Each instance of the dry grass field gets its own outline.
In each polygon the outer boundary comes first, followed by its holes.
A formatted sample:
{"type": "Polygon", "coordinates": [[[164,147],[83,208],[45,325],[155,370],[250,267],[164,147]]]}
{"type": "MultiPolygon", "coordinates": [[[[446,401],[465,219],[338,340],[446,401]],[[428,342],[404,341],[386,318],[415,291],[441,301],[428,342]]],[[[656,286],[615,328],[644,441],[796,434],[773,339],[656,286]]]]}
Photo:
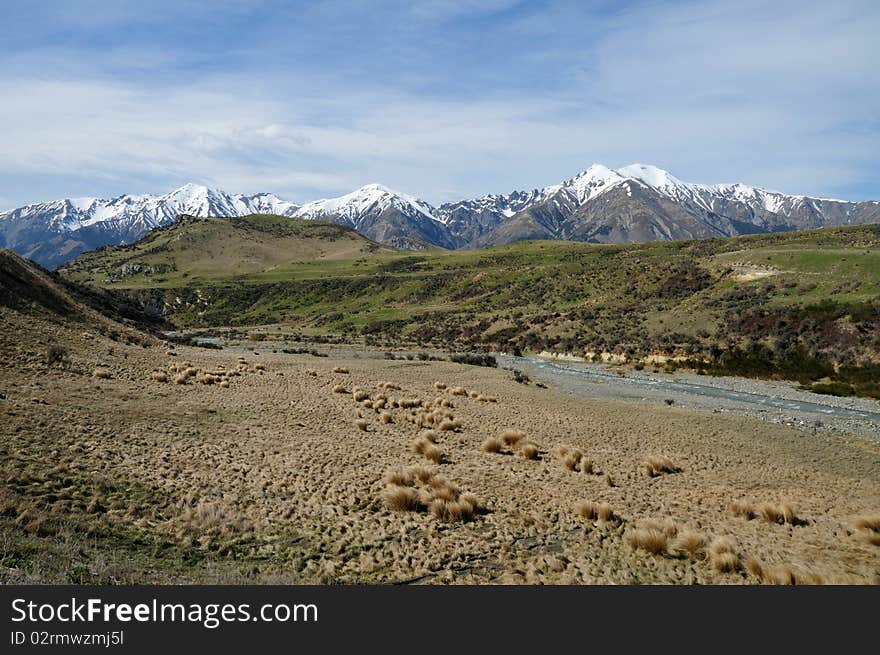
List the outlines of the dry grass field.
{"type": "Polygon", "coordinates": [[[741,584],[764,583],[878,583],[880,574],[880,445],[863,439],[807,433],[749,419],[632,403],[583,400],[512,380],[508,371],[442,362],[317,358],[307,355],[175,347],[149,340],[129,344],[103,336],[95,326],[0,307],[0,579],[10,582],[558,583],[741,584]]]}

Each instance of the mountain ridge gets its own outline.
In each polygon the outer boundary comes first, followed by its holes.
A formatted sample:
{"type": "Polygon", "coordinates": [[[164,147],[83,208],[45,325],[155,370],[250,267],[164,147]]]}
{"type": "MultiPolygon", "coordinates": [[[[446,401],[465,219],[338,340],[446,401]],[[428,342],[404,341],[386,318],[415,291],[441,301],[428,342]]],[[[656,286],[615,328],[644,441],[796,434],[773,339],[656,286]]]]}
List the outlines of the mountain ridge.
{"type": "Polygon", "coordinates": [[[491,194],[434,206],[418,198],[373,182],[340,197],[322,199],[299,205],[267,192],[250,195],[237,194],[190,183],[163,195],[124,195],[111,198],[70,198],[26,205],[0,214],[0,247],[7,247],[48,267],[55,267],[99,246],[129,244],[154,228],[171,223],[181,214],[203,217],[226,217],[266,214],[327,221],[350,227],[368,238],[394,247],[417,250],[432,247],[455,249],[499,245],[525,239],[542,238],[615,243],[722,236],[880,222],[880,201],[851,201],[787,194],[741,183],[703,184],[685,182],[657,166],[637,163],[615,169],[596,163],[559,184],[505,194],[491,194]]]}

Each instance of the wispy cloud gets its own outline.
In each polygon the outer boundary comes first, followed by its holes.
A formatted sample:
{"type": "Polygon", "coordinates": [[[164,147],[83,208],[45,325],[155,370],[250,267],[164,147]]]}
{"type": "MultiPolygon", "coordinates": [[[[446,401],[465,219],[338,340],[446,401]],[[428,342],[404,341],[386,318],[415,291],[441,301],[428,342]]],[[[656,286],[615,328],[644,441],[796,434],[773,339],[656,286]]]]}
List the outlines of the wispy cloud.
{"type": "MultiPolygon", "coordinates": [[[[25,37],[15,36],[0,59],[0,125],[0,196],[19,204],[58,196],[160,191],[193,179],[236,191],[270,190],[300,201],[347,191],[366,182],[380,181],[435,202],[487,192],[549,184],[569,176],[596,160],[614,166],[642,160],[664,166],[682,178],[705,182],[741,180],[793,192],[858,198],[880,196],[880,78],[875,65],[880,59],[880,9],[872,2],[812,3],[593,3],[496,1],[457,3],[276,3],[252,1],[216,6],[208,3],[150,3],[148,10],[126,14],[114,3],[91,2],[80,13],[61,2],[25,37]]],[[[7,25],[33,17],[17,13],[7,25]]]]}

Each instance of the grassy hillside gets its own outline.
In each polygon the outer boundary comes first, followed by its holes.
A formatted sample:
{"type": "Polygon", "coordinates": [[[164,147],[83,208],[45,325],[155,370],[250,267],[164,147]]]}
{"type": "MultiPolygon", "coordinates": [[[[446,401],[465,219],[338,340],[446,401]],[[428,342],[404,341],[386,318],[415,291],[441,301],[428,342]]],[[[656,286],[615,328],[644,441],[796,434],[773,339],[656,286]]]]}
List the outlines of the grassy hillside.
{"type": "MultiPolygon", "coordinates": [[[[408,342],[426,347],[539,351],[548,350],[635,360],[657,354],[689,360],[699,370],[792,377],[806,384],[839,380],[841,365],[855,367],[875,366],[880,348],[880,226],[862,226],[720,239],[616,246],[565,242],[524,242],[486,250],[464,251],[392,252],[376,250],[332,258],[278,257],[252,265],[248,273],[222,275],[222,263],[211,263],[213,273],[183,279],[180,263],[175,275],[106,276],[105,284],[164,307],[170,319],[183,327],[280,324],[280,330],[306,338],[333,334],[380,344],[408,342]]],[[[99,252],[77,260],[63,272],[83,280],[83,270],[111,271],[120,265],[119,250],[99,252]]],[[[846,393],[875,388],[850,375],[836,391],[846,393]]],[[[220,248],[208,241],[198,249],[198,261],[220,248]]],[[[187,250],[182,246],[175,256],[185,259],[187,250]]]]}
{"type": "Polygon", "coordinates": [[[83,255],[63,267],[63,275],[78,281],[109,287],[155,286],[172,287],[231,277],[271,272],[276,266],[298,262],[329,262],[353,259],[363,255],[388,253],[394,251],[369,240],[350,229],[333,224],[266,215],[253,215],[233,218],[185,218],[169,226],[152,231],[133,245],[102,248],[83,255]]]}

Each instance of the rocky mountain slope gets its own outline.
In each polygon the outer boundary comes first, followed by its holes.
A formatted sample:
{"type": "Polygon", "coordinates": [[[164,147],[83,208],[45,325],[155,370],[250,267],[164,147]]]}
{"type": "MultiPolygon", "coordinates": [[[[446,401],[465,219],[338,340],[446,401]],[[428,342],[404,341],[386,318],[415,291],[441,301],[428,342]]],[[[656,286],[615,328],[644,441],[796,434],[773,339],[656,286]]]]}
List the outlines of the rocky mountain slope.
{"type": "Polygon", "coordinates": [[[880,201],[854,202],[789,195],[741,184],[689,184],[654,166],[636,164],[613,170],[596,163],[567,181],[543,188],[465,200],[436,206],[378,184],[369,184],[341,197],[319,200],[299,206],[271,194],[237,195],[190,184],[163,196],[122,196],[109,200],[89,198],[56,200],[0,213],[0,247],[7,247],[48,267],[56,267],[97,246],[128,244],[156,227],[169,224],[181,213],[202,217],[225,217],[266,214],[322,220],[350,227],[373,240],[398,248],[418,250],[433,246],[445,248],[475,248],[532,239],[572,240],[605,243],[623,243],[715,237],[880,222],[880,201]]]}

